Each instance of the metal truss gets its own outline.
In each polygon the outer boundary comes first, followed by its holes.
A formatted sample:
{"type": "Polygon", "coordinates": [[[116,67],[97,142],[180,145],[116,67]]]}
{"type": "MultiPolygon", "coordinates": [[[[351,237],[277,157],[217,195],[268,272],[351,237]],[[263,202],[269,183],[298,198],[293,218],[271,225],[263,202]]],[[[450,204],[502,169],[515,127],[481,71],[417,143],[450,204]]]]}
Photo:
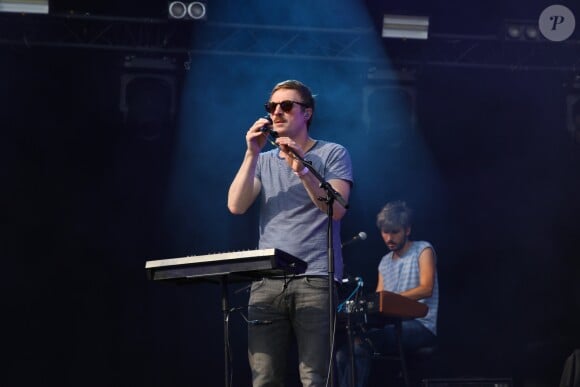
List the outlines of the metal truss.
{"type": "Polygon", "coordinates": [[[144,18],[128,18],[73,14],[47,15],[28,15],[0,14],[0,44],[33,47],[79,48],[122,51],[128,53],[161,53],[170,54],[187,52],[189,45],[189,31],[190,25],[185,23],[171,23],[167,20],[144,18]]]}
{"type": "MultiPolygon", "coordinates": [[[[498,69],[516,71],[552,71],[577,72],[580,68],[580,42],[576,40],[571,40],[563,42],[555,42],[544,40],[529,41],[507,40],[502,36],[490,35],[468,35],[432,34],[429,39],[430,43],[424,45],[419,49],[410,50],[402,46],[401,42],[392,44],[396,62],[410,66],[431,66],[458,67],[480,69],[498,69]]],[[[385,45],[389,48],[389,42],[385,45]]]]}
{"type": "Polygon", "coordinates": [[[375,32],[372,28],[360,29],[341,29],[306,27],[292,27],[270,26],[239,24],[208,24],[194,36],[193,52],[201,54],[270,57],[290,59],[360,62],[384,61],[384,54],[375,36],[375,32]]]}
{"type": "Polygon", "coordinates": [[[371,51],[365,44],[372,33],[371,29],[359,30],[308,28],[285,28],[269,26],[215,23],[196,21],[183,21],[143,18],[130,18],[72,14],[50,15],[17,15],[0,13],[0,45],[23,45],[27,47],[52,47],[114,50],[132,53],[153,53],[172,54],[177,53],[223,55],[241,55],[275,57],[288,57],[299,59],[353,61],[370,61],[372,55],[379,55],[377,50],[371,51]]]}
{"type": "Polygon", "coordinates": [[[335,29],[310,27],[289,27],[192,21],[188,22],[162,19],[113,17],[71,14],[51,15],[26,15],[0,14],[0,45],[96,49],[121,51],[125,54],[201,55],[241,56],[376,64],[390,63],[398,66],[413,67],[433,66],[515,70],[578,71],[580,66],[580,41],[555,42],[543,41],[507,41],[503,36],[487,35],[459,35],[431,33],[429,40],[421,41],[381,39],[374,28],[335,29]]]}

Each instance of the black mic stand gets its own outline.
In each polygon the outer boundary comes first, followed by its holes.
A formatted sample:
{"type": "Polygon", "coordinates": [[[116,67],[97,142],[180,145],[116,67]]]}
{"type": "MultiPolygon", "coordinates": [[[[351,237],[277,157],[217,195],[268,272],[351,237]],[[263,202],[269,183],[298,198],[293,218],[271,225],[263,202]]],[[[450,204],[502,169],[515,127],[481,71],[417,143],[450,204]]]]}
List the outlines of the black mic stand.
{"type": "Polygon", "coordinates": [[[358,302],[358,294],[361,290],[362,286],[362,282],[359,278],[357,286],[353,292],[345,301],[345,307],[347,318],[347,323],[346,327],[347,331],[348,348],[350,369],[349,382],[349,387],[355,387],[357,378],[357,373],[355,361],[355,336],[353,326],[354,322],[351,316],[356,313],[356,314],[360,313],[358,302]],[[351,298],[354,294],[354,302],[351,298]]]}
{"type": "Polygon", "coordinates": [[[334,325],[336,313],[335,314],[334,297],[335,289],[334,274],[335,270],[334,259],[333,232],[333,205],[335,200],[346,209],[349,206],[339,193],[335,190],[329,182],[325,181],[323,177],[316,171],[310,162],[305,160],[298,155],[294,155],[317,179],[320,183],[319,186],[325,190],[326,194],[325,198],[320,197],[319,200],[324,201],[327,205],[327,214],[328,220],[327,235],[328,247],[327,245],[328,257],[328,293],[329,303],[328,307],[329,317],[329,341],[330,345],[329,350],[330,359],[329,364],[329,386],[334,386],[334,356],[333,352],[334,344],[335,327],[334,325]]]}
{"type": "Polygon", "coordinates": [[[350,369],[351,370],[350,375],[349,382],[351,387],[355,387],[356,379],[356,371],[355,356],[354,337],[353,328],[352,326],[353,322],[351,316],[352,310],[348,307],[352,308],[352,305],[347,305],[347,334],[349,355],[350,369]]]}
{"type": "MultiPolygon", "coordinates": [[[[339,193],[314,169],[311,162],[292,152],[293,157],[300,161],[316,178],[320,182],[319,186],[325,190],[326,194],[325,198],[319,197],[319,201],[324,201],[327,205],[327,215],[328,219],[327,236],[328,245],[327,249],[328,253],[328,293],[329,303],[328,307],[329,319],[329,353],[330,357],[329,366],[329,377],[328,386],[334,387],[334,378],[333,371],[334,357],[333,353],[335,312],[334,301],[335,286],[334,281],[334,258],[333,235],[333,205],[335,200],[346,209],[350,207],[339,193]]],[[[267,126],[264,126],[262,131],[267,133],[274,138],[278,137],[277,133],[267,126]]],[[[280,146],[273,141],[269,141],[275,146],[280,149],[280,146]]]]}

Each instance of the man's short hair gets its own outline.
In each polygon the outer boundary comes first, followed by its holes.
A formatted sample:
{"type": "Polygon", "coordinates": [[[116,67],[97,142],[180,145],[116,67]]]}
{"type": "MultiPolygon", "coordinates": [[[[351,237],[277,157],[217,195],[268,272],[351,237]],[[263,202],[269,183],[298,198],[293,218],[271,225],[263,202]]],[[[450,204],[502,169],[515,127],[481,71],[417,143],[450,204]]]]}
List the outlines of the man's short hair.
{"type": "Polygon", "coordinates": [[[398,229],[411,227],[412,223],[412,210],[408,207],[404,201],[394,201],[386,204],[378,214],[377,217],[377,227],[382,231],[386,232],[398,229]]]}

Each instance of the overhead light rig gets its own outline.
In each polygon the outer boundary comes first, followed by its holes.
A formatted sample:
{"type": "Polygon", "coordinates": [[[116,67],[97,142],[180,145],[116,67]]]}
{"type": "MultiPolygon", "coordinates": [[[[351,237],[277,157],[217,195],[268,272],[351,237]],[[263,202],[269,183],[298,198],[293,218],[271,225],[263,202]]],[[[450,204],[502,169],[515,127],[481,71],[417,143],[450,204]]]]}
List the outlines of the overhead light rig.
{"type": "Polygon", "coordinates": [[[545,40],[542,36],[539,29],[537,21],[519,20],[507,20],[504,25],[505,31],[504,35],[506,40],[521,41],[532,41],[545,40]]]}
{"type": "Polygon", "coordinates": [[[527,44],[520,44],[505,37],[506,31],[485,35],[447,34],[430,31],[428,40],[383,39],[374,28],[356,28],[350,29],[280,26],[222,23],[207,21],[203,23],[187,23],[165,19],[114,17],[70,14],[48,15],[0,14],[0,45],[97,49],[141,53],[267,57],[300,60],[318,60],[372,64],[382,64],[391,63],[396,66],[417,67],[452,67],[521,70],[577,71],[580,60],[580,41],[571,39],[561,42],[553,42],[541,39],[527,44]]]}
{"type": "Polygon", "coordinates": [[[129,52],[147,52],[180,53],[187,52],[190,45],[192,28],[190,24],[173,23],[165,19],[143,18],[132,18],[116,16],[106,16],[70,13],[70,14],[35,15],[19,14],[0,14],[0,45],[22,45],[29,47],[83,48],[89,49],[114,50],[129,52]]]}
{"type": "Polygon", "coordinates": [[[181,1],[171,1],[168,5],[168,16],[170,19],[187,20],[203,20],[207,18],[207,8],[205,2],[197,1],[191,1],[187,2],[181,1]]]}

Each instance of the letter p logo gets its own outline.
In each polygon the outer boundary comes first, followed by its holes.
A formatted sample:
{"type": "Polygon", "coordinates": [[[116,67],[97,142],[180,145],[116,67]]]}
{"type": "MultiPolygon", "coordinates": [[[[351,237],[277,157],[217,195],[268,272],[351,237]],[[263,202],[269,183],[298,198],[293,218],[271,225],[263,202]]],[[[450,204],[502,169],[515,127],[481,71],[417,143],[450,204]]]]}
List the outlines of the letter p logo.
{"type": "Polygon", "coordinates": [[[575,29],[575,18],[572,12],[567,7],[559,5],[551,5],[542,12],[539,19],[539,30],[546,39],[557,42],[568,39],[573,33],[575,29]]]}

